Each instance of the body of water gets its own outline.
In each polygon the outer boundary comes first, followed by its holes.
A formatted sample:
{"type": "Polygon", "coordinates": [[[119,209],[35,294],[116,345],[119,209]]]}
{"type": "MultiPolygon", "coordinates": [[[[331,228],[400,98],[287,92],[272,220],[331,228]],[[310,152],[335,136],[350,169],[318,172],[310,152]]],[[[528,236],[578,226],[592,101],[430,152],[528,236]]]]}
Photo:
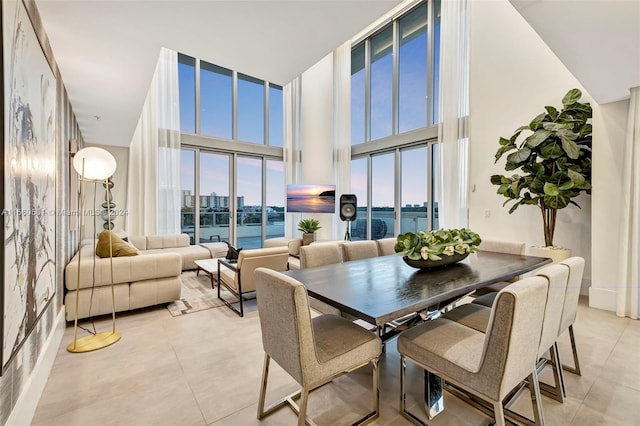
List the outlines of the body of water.
{"type": "Polygon", "coordinates": [[[295,197],[287,198],[287,207],[286,211],[290,213],[295,212],[322,213],[335,213],[335,197],[327,196],[299,196],[295,197]]]}

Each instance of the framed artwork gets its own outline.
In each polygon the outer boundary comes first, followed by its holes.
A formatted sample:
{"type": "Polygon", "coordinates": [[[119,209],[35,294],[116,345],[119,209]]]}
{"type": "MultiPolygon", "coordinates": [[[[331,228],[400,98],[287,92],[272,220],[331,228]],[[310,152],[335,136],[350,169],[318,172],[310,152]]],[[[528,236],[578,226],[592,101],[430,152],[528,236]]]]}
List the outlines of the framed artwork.
{"type": "Polygon", "coordinates": [[[22,1],[2,1],[3,36],[3,99],[4,115],[3,178],[4,182],[3,207],[3,233],[4,250],[2,258],[4,275],[2,293],[2,345],[0,357],[3,372],[32,331],[56,292],[55,263],[55,223],[56,219],[55,192],[56,162],[55,137],[56,78],[45,56],[22,1]]]}

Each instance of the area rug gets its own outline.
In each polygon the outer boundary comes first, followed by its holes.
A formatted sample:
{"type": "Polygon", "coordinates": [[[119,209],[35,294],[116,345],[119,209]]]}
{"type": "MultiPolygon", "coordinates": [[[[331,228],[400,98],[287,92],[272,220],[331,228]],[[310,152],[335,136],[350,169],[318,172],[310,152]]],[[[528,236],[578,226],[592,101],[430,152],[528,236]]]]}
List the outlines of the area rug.
{"type": "Polygon", "coordinates": [[[217,298],[217,288],[211,289],[211,278],[205,273],[201,273],[197,277],[195,271],[187,271],[181,275],[182,284],[181,299],[168,304],[167,308],[173,317],[219,307],[224,305],[223,301],[217,298]]]}

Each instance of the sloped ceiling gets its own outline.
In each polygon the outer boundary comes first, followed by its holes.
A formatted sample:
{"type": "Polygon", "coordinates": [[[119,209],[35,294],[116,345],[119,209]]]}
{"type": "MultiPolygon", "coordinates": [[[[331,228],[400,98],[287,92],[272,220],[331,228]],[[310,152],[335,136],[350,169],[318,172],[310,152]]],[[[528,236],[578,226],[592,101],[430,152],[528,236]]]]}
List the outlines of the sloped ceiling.
{"type": "Polygon", "coordinates": [[[129,146],[162,46],[262,79],[284,85],[398,4],[401,0],[290,0],[286,1],[152,0],[35,0],[85,141],[96,144],[129,146]]]}
{"type": "MultiPolygon", "coordinates": [[[[627,99],[630,97],[629,89],[640,85],[640,0],[509,0],[513,5],[596,101],[601,104],[627,99]]],[[[540,72],[544,72],[543,65],[540,72]]]]}

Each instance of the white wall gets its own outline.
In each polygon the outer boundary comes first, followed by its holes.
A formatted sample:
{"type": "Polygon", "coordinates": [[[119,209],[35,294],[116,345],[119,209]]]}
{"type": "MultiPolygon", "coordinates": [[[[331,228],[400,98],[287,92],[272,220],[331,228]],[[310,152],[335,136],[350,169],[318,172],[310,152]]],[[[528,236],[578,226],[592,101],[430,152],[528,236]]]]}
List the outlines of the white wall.
{"type": "MultiPolygon", "coordinates": [[[[333,108],[333,53],[331,53],[302,74],[301,125],[301,148],[302,152],[301,171],[301,184],[334,184],[333,159],[333,143],[334,131],[333,108]]],[[[301,218],[315,218],[319,220],[322,227],[315,235],[318,240],[333,240],[333,214],[323,214],[303,214],[301,218]]]]}
{"type": "Polygon", "coordinates": [[[629,100],[601,105],[594,115],[593,121],[594,135],[593,157],[598,160],[593,162],[592,229],[592,253],[594,261],[592,267],[592,286],[589,290],[589,306],[612,311],[616,310],[619,269],[617,262],[619,258],[620,224],[622,217],[619,207],[623,205],[622,181],[623,177],[625,133],[629,103],[629,100]]]}
{"type": "MultiPolygon", "coordinates": [[[[501,207],[506,198],[496,194],[496,187],[490,183],[490,175],[495,174],[504,174],[504,158],[494,165],[494,156],[497,149],[499,136],[510,137],[519,126],[527,124],[548,105],[561,106],[561,99],[569,89],[576,87],[583,91],[584,99],[591,101],[595,112],[598,108],[573,76],[507,0],[470,1],[471,20],[470,27],[470,114],[469,121],[470,143],[470,197],[469,220],[470,228],[485,238],[523,241],[529,245],[544,245],[541,214],[538,208],[531,206],[521,206],[512,215],[508,214],[509,207],[501,207]]],[[[591,197],[582,195],[577,201],[582,210],[571,206],[559,211],[554,243],[572,250],[573,255],[584,257],[587,262],[583,284],[588,287],[591,275],[591,197]]]]}

